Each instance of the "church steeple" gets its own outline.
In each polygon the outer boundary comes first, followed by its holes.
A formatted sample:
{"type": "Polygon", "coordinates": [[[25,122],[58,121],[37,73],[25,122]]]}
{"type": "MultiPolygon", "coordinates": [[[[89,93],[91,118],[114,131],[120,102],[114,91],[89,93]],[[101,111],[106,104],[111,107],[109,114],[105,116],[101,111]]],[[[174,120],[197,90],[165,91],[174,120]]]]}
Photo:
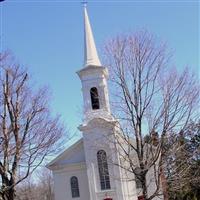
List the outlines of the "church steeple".
{"type": "Polygon", "coordinates": [[[97,52],[92,32],[87,12],[86,6],[84,4],[84,43],[85,41],[84,50],[84,67],[76,73],[78,74],[82,84],[82,88],[84,108],[83,112],[84,114],[84,120],[83,118],[84,123],[86,123],[91,120],[95,118],[98,118],[111,119],[110,107],[109,102],[109,98],[107,82],[108,76],[108,72],[107,68],[101,65],[97,52]]]}
{"type": "Polygon", "coordinates": [[[90,65],[98,66],[102,66],[101,65],[96,48],[96,47],[92,31],[89,19],[87,12],[86,3],[84,3],[84,66],[86,67],[90,65]]]}

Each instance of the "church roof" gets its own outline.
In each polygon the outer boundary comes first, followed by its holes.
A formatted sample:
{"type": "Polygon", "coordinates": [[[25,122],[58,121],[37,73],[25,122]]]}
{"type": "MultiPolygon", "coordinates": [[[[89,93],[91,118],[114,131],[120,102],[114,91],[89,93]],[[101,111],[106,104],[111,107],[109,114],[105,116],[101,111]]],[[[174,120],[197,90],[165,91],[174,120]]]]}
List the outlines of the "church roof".
{"type": "Polygon", "coordinates": [[[83,138],[82,138],[76,142],[75,143],[60,154],[54,159],[46,166],[47,168],[52,169],[57,166],[65,166],[73,164],[83,163],[85,162],[85,158],[83,142],[83,138]]]}
{"type": "Polygon", "coordinates": [[[89,19],[87,12],[86,3],[84,6],[84,66],[86,67],[92,65],[97,66],[101,66],[101,65],[96,48],[96,47],[92,31],[89,19]]]}

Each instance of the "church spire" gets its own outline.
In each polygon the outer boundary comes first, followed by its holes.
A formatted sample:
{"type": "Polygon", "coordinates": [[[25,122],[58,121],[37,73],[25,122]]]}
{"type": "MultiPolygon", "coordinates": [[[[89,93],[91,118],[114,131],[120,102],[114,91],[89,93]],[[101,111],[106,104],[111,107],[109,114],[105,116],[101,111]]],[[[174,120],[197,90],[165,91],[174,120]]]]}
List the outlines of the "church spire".
{"type": "Polygon", "coordinates": [[[89,18],[87,12],[86,3],[84,3],[84,65],[86,66],[93,65],[97,66],[101,66],[100,59],[99,61],[98,54],[96,49],[95,42],[93,36],[92,30],[90,24],[89,18]]]}

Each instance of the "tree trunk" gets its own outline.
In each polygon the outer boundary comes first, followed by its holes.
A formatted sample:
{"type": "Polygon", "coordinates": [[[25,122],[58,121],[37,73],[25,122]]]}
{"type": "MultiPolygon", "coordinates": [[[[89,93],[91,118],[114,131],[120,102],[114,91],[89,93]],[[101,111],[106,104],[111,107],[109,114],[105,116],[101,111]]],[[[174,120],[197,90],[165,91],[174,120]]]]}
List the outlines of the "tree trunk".
{"type": "Polygon", "coordinates": [[[12,187],[14,184],[14,180],[12,176],[10,181],[7,176],[2,176],[2,187],[3,185],[2,190],[3,190],[1,196],[0,195],[0,200],[2,199],[3,200],[14,200],[15,195],[15,191],[14,187],[12,187]],[[5,188],[10,188],[8,189],[5,188]]]}
{"type": "Polygon", "coordinates": [[[11,188],[11,189],[4,191],[0,197],[0,200],[14,200],[15,196],[15,192],[14,188],[11,188]]]}
{"type": "Polygon", "coordinates": [[[10,200],[14,200],[15,196],[15,192],[14,188],[11,188],[8,193],[8,199],[10,200]]]}
{"type": "Polygon", "coordinates": [[[146,181],[146,174],[142,174],[141,176],[141,180],[142,188],[143,198],[144,200],[148,200],[147,190],[146,181]]]}

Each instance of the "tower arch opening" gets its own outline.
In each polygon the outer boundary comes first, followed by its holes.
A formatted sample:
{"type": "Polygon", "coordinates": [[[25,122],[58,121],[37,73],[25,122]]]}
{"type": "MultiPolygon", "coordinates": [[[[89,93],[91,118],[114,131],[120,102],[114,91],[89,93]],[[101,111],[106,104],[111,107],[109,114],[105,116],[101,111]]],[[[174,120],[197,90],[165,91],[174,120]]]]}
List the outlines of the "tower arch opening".
{"type": "Polygon", "coordinates": [[[97,88],[96,87],[92,87],[90,90],[91,101],[92,109],[95,110],[100,109],[99,97],[97,88]]]}

